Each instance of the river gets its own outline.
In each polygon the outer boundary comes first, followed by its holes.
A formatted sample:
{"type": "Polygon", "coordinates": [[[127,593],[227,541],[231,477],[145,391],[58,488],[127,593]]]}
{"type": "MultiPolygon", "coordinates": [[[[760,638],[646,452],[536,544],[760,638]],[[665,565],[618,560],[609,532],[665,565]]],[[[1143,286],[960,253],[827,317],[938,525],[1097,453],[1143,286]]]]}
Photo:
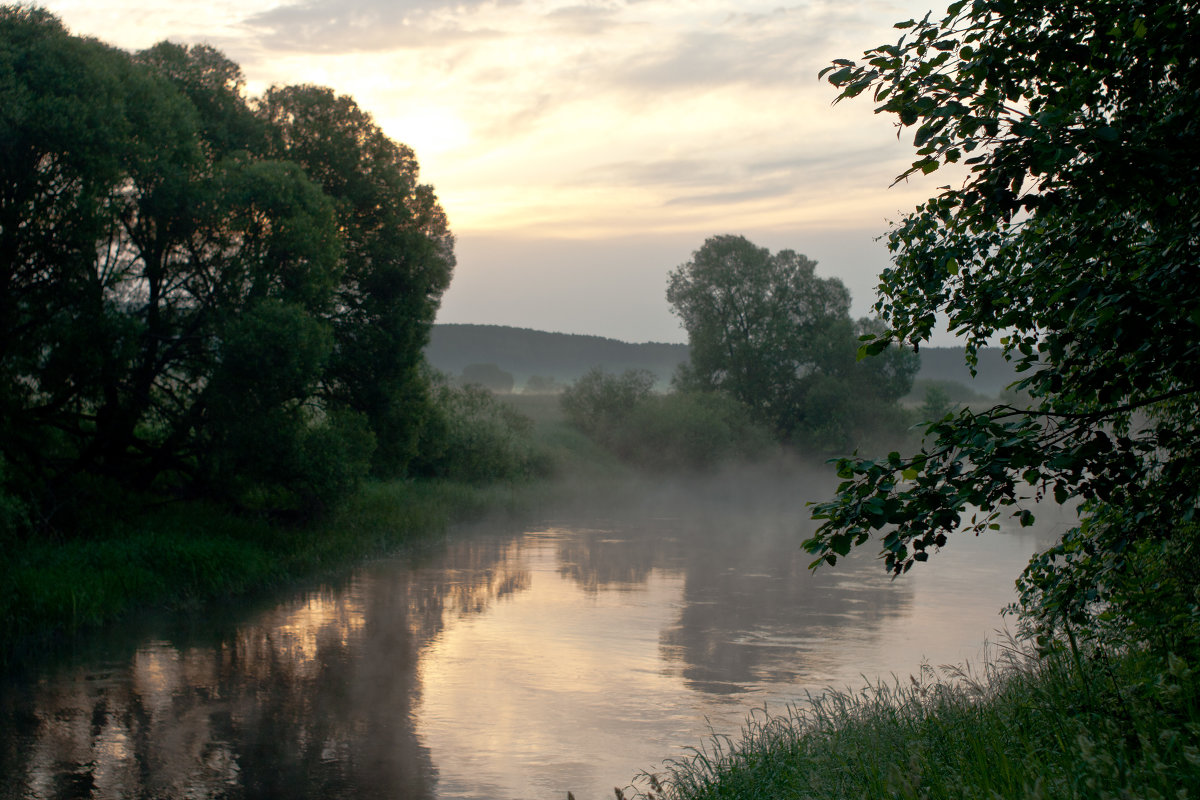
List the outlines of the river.
{"type": "Polygon", "coordinates": [[[1013,580],[1031,553],[1066,521],[1059,511],[1033,529],[954,538],[946,549],[902,579],[890,580],[870,552],[812,574],[800,543],[812,529],[805,502],[830,495],[828,478],[765,470],[751,474],[597,491],[586,503],[542,510],[527,517],[462,525],[419,549],[359,566],[336,579],[237,609],[145,619],[104,633],[0,686],[0,798],[457,798],[514,800],[610,798],[639,773],[704,743],[710,732],[735,734],[754,709],[781,710],[826,687],[859,688],[869,679],[912,674],[925,662],[936,665],[978,658],[982,643],[1003,624],[997,611],[1013,598],[1013,580]]]}

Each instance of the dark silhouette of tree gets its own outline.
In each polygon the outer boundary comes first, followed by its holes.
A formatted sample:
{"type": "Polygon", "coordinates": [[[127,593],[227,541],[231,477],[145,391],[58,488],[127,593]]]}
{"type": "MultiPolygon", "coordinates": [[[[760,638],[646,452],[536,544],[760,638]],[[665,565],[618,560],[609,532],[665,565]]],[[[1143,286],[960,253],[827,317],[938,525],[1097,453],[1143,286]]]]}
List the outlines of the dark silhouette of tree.
{"type": "Polygon", "coordinates": [[[969,168],[962,185],[945,187],[894,226],[888,239],[895,263],[882,274],[877,310],[887,324],[868,351],[896,341],[927,341],[939,313],[966,339],[967,362],[994,336],[1023,378],[1016,385],[1031,403],[962,413],[930,426],[925,447],[916,456],[841,462],[844,484],[837,498],[817,508],[824,523],[806,547],[830,563],[883,528],[883,557],[894,572],[909,570],[961,528],[978,533],[1004,512],[1032,522],[1030,502],[1046,495],[1084,501],[1080,524],[1026,570],[1024,601],[1047,623],[1087,623],[1154,639],[1160,645],[1200,640],[1193,595],[1200,485],[1195,467],[1200,442],[1200,284],[1194,277],[1200,260],[1200,196],[1200,63],[1193,45],[1200,33],[1200,10],[1193,1],[1089,0],[1072,3],[953,2],[943,19],[901,22],[901,39],[866,52],[863,63],[841,59],[825,71],[844,99],[872,90],[880,112],[894,114],[901,128],[915,128],[916,159],[901,178],[960,162],[969,168]],[[1161,588],[1165,624],[1144,626],[1144,608],[1161,588]],[[1089,614],[1099,603],[1109,610],[1101,618],[1089,614]]]}
{"type": "Polygon", "coordinates": [[[850,449],[866,424],[907,392],[919,363],[909,354],[894,348],[872,363],[859,364],[855,356],[859,331],[868,322],[855,323],[849,315],[850,293],[838,279],[817,277],[814,261],[787,249],[774,254],[740,236],[710,237],[691,259],[671,273],[666,297],[689,333],[690,361],[680,369],[677,382],[684,389],[726,392],[752,410],[754,417],[782,438],[822,450],[850,449]]]}
{"type": "Polygon", "coordinates": [[[399,472],[412,456],[428,398],[428,383],[418,368],[433,314],[453,266],[452,239],[431,188],[420,184],[412,151],[387,140],[352,101],[312,87],[276,88],[259,104],[244,98],[239,67],[210,47],[161,44],[135,56],[68,33],[54,16],[33,7],[2,7],[0,16],[0,282],[0,457],[6,491],[49,520],[77,496],[117,486],[145,489],[203,489],[255,507],[308,511],[326,505],[356,483],[377,451],[376,466],[399,472]]]}

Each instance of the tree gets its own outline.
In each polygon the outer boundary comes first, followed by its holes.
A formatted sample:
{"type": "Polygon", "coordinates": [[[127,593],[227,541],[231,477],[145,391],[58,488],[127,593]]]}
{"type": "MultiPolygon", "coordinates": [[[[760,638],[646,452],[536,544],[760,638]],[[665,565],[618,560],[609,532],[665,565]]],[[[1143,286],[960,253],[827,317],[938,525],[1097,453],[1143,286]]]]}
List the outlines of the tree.
{"type": "Polygon", "coordinates": [[[430,387],[424,371],[422,353],[443,292],[448,288],[454,266],[453,241],[445,215],[430,185],[420,183],[417,160],[411,148],[390,140],[352,98],[337,95],[327,87],[307,86],[272,87],[260,102],[260,116],[269,124],[272,156],[298,162],[334,201],[343,241],[343,277],[337,289],[336,313],[332,317],[335,345],[324,384],[328,398],[367,417],[380,442],[374,462],[377,472],[401,475],[416,453],[424,419],[430,414],[430,387]]]}
{"type": "Polygon", "coordinates": [[[829,564],[882,529],[885,566],[900,574],[962,530],[979,533],[1008,511],[1026,525],[1034,519],[1030,503],[1044,496],[1083,499],[1081,523],[1026,570],[1025,596],[1046,621],[1082,622],[1100,601],[1118,618],[1131,606],[1120,594],[1131,570],[1169,552],[1193,552],[1200,484],[1195,464],[1200,451],[1200,237],[1200,156],[1200,61],[1192,45],[1200,31],[1200,6],[1184,0],[1084,0],[1074,3],[959,0],[941,20],[903,21],[900,41],[867,51],[862,63],[840,59],[823,72],[846,100],[871,89],[880,112],[896,115],[900,129],[915,128],[916,159],[899,180],[955,163],[967,166],[961,186],[946,186],[896,224],[887,239],[895,261],[881,276],[876,309],[889,327],[864,349],[875,351],[897,340],[917,344],[928,339],[939,313],[966,341],[967,363],[994,337],[1022,376],[1016,385],[1033,399],[1029,409],[1001,405],[979,414],[968,409],[928,427],[926,445],[915,456],[842,460],[839,495],[815,508],[822,525],[805,546],[829,564]]]}
{"type": "Polygon", "coordinates": [[[878,400],[888,405],[907,393],[917,361],[895,348],[869,366],[855,364],[856,338],[865,322],[856,325],[849,316],[850,293],[838,279],[816,277],[815,262],[788,249],[773,254],[742,237],[726,235],[709,238],[690,261],[675,269],[669,277],[667,298],[689,334],[690,360],[681,370],[677,381],[683,388],[726,392],[752,410],[756,419],[782,437],[826,450],[852,447],[854,423],[869,415],[843,413],[849,398],[878,400]]]}
{"type": "Polygon", "coordinates": [[[630,416],[638,405],[651,395],[655,381],[654,375],[646,369],[629,369],[618,375],[608,374],[600,366],[591,369],[563,391],[559,402],[566,417],[575,427],[605,443],[611,441],[614,431],[619,430],[624,420],[630,416]]]}
{"type": "Polygon", "coordinates": [[[713,391],[674,391],[665,395],[653,392],[655,376],[645,369],[629,369],[617,376],[597,367],[590,370],[561,393],[560,405],[568,422],[623,460],[653,470],[670,471],[710,469],[731,460],[753,460],[770,451],[773,441],[771,432],[753,420],[748,409],[731,395],[713,391]]]}
{"type": "Polygon", "coordinates": [[[413,152],[387,139],[350,100],[314,87],[276,89],[261,103],[245,99],[240,68],[210,47],[163,44],[134,55],[69,35],[56,18],[40,9],[3,6],[0,13],[0,452],[5,484],[0,490],[48,520],[90,483],[157,490],[204,490],[252,507],[307,511],[326,505],[360,478],[378,443],[391,465],[406,465],[431,402],[428,379],[420,374],[422,347],[453,262],[452,239],[431,187],[419,184],[413,152]]]}

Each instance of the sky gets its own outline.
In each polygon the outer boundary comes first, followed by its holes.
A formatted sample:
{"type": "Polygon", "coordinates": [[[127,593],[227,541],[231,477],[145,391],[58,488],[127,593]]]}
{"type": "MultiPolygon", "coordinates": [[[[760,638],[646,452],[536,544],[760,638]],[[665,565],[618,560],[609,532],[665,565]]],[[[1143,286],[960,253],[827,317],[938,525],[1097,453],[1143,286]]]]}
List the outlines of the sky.
{"type": "Polygon", "coordinates": [[[893,23],[945,8],[929,0],[681,0],[121,0],[51,0],[42,3],[73,31],[134,51],[164,40],[213,45],[241,65],[252,97],[274,84],[318,83],[353,97],[390,137],[415,149],[423,181],[435,187],[456,238],[457,268],[436,321],[504,325],[641,341],[686,342],[687,337],[665,298],[667,276],[711,236],[736,233],[774,251],[788,247],[818,261],[818,275],[840,278],[851,290],[855,316],[868,315],[888,253],[880,238],[891,222],[937,191],[938,175],[888,187],[913,158],[910,132],[898,137],[892,118],[875,115],[869,96],[834,106],[835,90],[816,76],[833,58],[857,58],[866,49],[898,39],[893,23]]]}

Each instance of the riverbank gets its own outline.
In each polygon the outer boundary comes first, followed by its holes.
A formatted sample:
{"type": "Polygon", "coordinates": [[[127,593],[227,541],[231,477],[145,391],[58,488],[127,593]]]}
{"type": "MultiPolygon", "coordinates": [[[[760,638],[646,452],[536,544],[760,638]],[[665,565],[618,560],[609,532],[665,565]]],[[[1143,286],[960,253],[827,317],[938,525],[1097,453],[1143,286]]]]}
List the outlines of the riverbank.
{"type": "Polygon", "coordinates": [[[5,543],[0,569],[0,668],[21,661],[26,655],[85,631],[103,628],[144,609],[199,609],[210,603],[250,596],[342,569],[358,562],[442,535],[450,525],[494,513],[516,513],[553,498],[566,496],[591,482],[622,478],[629,472],[610,454],[563,422],[557,396],[511,396],[505,401],[531,420],[530,442],[553,476],[471,483],[444,479],[369,481],[334,511],[311,522],[290,524],[276,518],[236,512],[214,503],[149,499],[115,501],[72,526],[72,536],[38,537],[5,543]]]}
{"type": "Polygon", "coordinates": [[[167,503],[116,519],[100,520],[88,536],[57,540],[33,539],[9,550],[0,571],[0,665],[76,633],[114,623],[136,611],[149,608],[198,608],[213,601],[260,593],[441,535],[450,524],[494,512],[512,512],[536,503],[547,491],[546,484],[495,484],[482,486],[432,480],[370,482],[333,514],[314,523],[289,525],[198,502],[167,503]]]}
{"type": "Polygon", "coordinates": [[[748,723],[739,742],[717,736],[690,758],[668,763],[667,773],[641,781],[644,798],[702,800],[802,797],[817,800],[885,797],[928,800],[974,798],[1181,798],[1200,797],[1200,670],[1174,655],[1164,662],[1144,656],[1097,653],[1077,663],[1062,653],[1043,657],[1009,648],[978,674],[964,668],[927,668],[920,676],[867,687],[855,693],[832,692],[782,716],[758,715],[748,723]]]}

